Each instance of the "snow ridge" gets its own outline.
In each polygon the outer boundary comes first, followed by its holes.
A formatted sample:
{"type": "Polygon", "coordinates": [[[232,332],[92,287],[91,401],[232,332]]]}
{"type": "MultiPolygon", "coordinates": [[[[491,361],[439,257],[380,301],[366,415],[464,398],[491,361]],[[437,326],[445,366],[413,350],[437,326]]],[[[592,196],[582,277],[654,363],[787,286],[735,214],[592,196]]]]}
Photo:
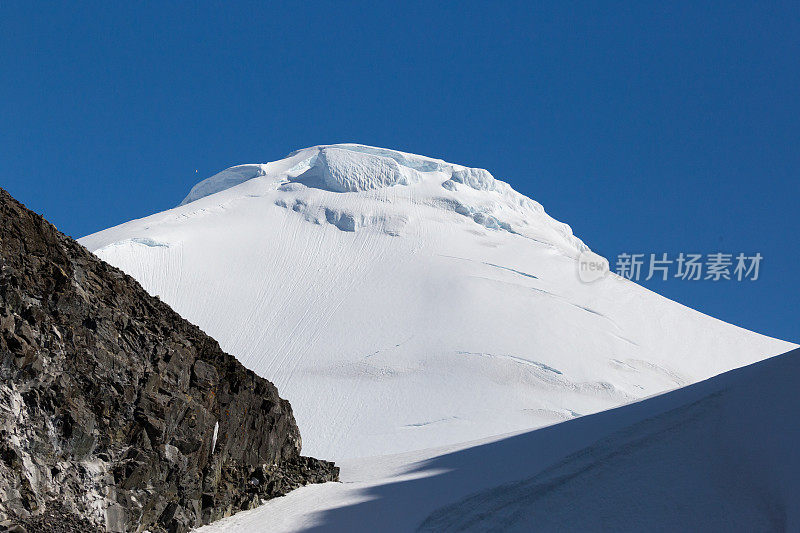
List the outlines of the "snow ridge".
{"type": "Polygon", "coordinates": [[[231,167],[216,174],[198,183],[191,189],[189,193],[179,205],[184,205],[205,197],[238,185],[249,180],[266,174],[263,165],[251,164],[245,164],[231,167]]]}
{"type": "Polygon", "coordinates": [[[519,193],[506,183],[495,178],[485,169],[466,167],[423,156],[357,144],[337,144],[316,146],[293,152],[282,160],[270,163],[234,166],[196,184],[179,206],[184,206],[259,178],[268,186],[283,192],[302,193],[290,199],[281,196],[274,204],[282,207],[289,207],[314,223],[330,222],[343,231],[356,231],[360,228],[391,226],[390,235],[397,231],[398,221],[408,217],[398,213],[382,215],[374,212],[344,212],[339,209],[340,199],[309,205],[304,189],[351,195],[355,198],[374,198],[381,190],[386,195],[393,194],[392,202],[410,201],[459,214],[490,230],[500,230],[548,242],[573,256],[589,249],[582,241],[574,236],[570,227],[549,217],[540,204],[519,193]],[[388,191],[399,187],[408,189],[406,194],[388,191]]]}

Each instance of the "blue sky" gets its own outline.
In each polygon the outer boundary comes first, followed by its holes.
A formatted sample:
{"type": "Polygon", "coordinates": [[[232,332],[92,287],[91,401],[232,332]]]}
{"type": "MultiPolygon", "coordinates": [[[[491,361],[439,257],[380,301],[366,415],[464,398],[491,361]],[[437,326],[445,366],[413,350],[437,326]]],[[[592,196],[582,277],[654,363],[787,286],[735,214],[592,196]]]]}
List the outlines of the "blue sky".
{"type": "Polygon", "coordinates": [[[800,239],[796,235],[800,164],[800,9],[798,2],[619,3],[567,2],[351,3],[315,2],[294,5],[257,2],[207,3],[41,3],[11,1],[0,3],[0,185],[74,237],[177,205],[193,183],[235,163],[273,161],[298,148],[323,143],[356,142],[405,150],[486,169],[536,200],[599,253],[759,252],[764,256],[760,280],[753,282],[650,281],[642,284],[670,298],[727,321],[771,335],[798,341],[800,239]]]}

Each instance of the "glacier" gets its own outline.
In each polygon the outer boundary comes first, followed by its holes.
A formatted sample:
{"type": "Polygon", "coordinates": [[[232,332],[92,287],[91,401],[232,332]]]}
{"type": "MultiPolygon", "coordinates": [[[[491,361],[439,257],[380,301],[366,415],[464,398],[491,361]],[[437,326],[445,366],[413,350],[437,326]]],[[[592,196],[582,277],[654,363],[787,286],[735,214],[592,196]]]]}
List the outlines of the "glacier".
{"type": "Polygon", "coordinates": [[[178,207],[86,236],[78,241],[105,260],[131,274],[146,288],[215,338],[249,368],[274,382],[294,408],[306,453],[339,461],[429,450],[556,424],[679,388],[787,351],[794,345],[736,327],[680,305],[613,274],[590,284],[579,281],[577,261],[589,249],[566,224],[551,218],[539,204],[483,170],[398,151],[355,144],[310,146],[275,162],[235,166],[197,184],[178,207]]]}

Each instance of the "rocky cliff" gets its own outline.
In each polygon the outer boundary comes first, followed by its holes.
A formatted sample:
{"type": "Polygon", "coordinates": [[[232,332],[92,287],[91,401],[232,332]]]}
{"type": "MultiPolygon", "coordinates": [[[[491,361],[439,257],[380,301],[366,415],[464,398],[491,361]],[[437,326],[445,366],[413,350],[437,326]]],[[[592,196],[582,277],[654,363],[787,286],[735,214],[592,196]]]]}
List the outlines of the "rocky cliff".
{"type": "Polygon", "coordinates": [[[289,403],[281,399],[273,384],[245,369],[235,358],[223,352],[216,342],[156,298],[149,296],[134,279],[100,260],[0,189],[0,522],[17,524],[31,531],[40,530],[183,531],[245,509],[304,484],[336,480],[339,470],[331,463],[300,456],[301,440],[289,403]]]}

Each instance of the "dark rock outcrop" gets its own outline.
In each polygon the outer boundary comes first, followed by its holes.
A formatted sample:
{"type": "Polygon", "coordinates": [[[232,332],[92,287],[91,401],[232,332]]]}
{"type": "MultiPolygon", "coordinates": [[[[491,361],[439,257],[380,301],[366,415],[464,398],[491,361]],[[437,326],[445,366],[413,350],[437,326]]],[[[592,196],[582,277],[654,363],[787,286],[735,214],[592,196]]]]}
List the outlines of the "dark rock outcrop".
{"type": "Polygon", "coordinates": [[[338,479],[338,469],[331,463],[300,456],[301,438],[288,402],[280,398],[274,385],[244,368],[235,358],[223,352],[216,342],[156,298],[149,296],[134,279],[100,260],[0,189],[0,523],[14,523],[33,530],[85,531],[93,527],[103,531],[182,531],[257,505],[262,500],[281,495],[301,485],[338,479]]]}

